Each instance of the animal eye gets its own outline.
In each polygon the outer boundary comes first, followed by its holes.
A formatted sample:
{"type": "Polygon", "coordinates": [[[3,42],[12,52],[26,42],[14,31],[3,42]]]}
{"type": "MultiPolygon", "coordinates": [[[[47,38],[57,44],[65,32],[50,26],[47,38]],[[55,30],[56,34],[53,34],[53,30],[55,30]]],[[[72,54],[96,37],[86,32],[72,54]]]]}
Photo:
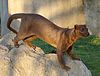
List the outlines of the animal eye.
{"type": "Polygon", "coordinates": [[[84,28],[81,28],[80,31],[84,31],[84,28]]]}

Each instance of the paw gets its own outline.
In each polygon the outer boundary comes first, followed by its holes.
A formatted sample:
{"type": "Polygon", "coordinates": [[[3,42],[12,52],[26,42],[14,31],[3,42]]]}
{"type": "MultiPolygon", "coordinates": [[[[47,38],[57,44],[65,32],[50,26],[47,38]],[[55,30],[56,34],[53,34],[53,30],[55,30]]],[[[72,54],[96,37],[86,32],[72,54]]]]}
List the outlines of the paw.
{"type": "Polygon", "coordinates": [[[36,46],[32,45],[32,47],[35,51],[36,47],[36,46]]]}
{"type": "Polygon", "coordinates": [[[67,66],[62,67],[64,70],[69,71],[71,68],[67,66]]]}
{"type": "Polygon", "coordinates": [[[20,46],[17,44],[13,45],[17,48],[20,46]]]}
{"type": "Polygon", "coordinates": [[[19,46],[19,44],[18,43],[14,43],[14,45],[17,49],[19,46]]]}
{"type": "Polygon", "coordinates": [[[17,49],[19,46],[18,42],[16,42],[13,40],[12,40],[14,44],[14,45],[17,49]]]}
{"type": "Polygon", "coordinates": [[[76,60],[80,61],[81,59],[76,57],[72,57],[72,60],[76,60]]]}

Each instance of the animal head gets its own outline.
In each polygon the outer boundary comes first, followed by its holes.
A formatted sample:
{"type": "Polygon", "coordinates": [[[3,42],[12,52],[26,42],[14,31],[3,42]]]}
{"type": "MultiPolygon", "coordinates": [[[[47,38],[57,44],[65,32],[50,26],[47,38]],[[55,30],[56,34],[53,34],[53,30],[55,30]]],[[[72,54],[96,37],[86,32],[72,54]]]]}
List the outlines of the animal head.
{"type": "Polygon", "coordinates": [[[85,37],[89,36],[88,27],[87,29],[86,25],[75,25],[74,28],[76,34],[80,37],[85,37]]]}

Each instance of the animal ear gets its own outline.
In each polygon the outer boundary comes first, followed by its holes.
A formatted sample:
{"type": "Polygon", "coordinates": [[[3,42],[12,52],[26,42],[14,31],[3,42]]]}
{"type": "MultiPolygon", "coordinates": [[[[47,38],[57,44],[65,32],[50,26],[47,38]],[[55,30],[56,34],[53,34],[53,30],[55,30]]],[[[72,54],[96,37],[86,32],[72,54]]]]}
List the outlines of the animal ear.
{"type": "Polygon", "coordinates": [[[74,28],[77,29],[78,27],[77,23],[75,26],[74,24],[74,28]]]}
{"type": "Polygon", "coordinates": [[[86,24],[84,24],[84,27],[86,27],[86,24]]]}

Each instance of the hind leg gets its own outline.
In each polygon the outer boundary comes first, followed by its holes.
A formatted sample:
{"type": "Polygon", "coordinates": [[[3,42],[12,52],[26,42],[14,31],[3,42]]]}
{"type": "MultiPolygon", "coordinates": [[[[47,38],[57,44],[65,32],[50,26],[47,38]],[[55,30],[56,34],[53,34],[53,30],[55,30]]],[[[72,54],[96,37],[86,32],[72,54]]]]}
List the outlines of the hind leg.
{"type": "Polygon", "coordinates": [[[19,33],[18,33],[14,39],[12,41],[14,42],[14,46],[17,47],[19,47],[18,41],[19,43],[19,41],[24,39],[26,35],[27,34],[19,33]]]}
{"type": "Polygon", "coordinates": [[[36,47],[34,44],[33,46],[31,42],[38,37],[34,36],[31,36],[31,37],[26,38],[23,40],[25,45],[32,47],[34,50],[36,47]]]}
{"type": "Polygon", "coordinates": [[[15,47],[19,47],[18,41],[19,41],[17,36],[12,40],[13,42],[15,47]]]}
{"type": "Polygon", "coordinates": [[[19,46],[18,42],[22,39],[18,36],[17,36],[12,40],[13,42],[15,47],[19,47],[19,46]]]}

